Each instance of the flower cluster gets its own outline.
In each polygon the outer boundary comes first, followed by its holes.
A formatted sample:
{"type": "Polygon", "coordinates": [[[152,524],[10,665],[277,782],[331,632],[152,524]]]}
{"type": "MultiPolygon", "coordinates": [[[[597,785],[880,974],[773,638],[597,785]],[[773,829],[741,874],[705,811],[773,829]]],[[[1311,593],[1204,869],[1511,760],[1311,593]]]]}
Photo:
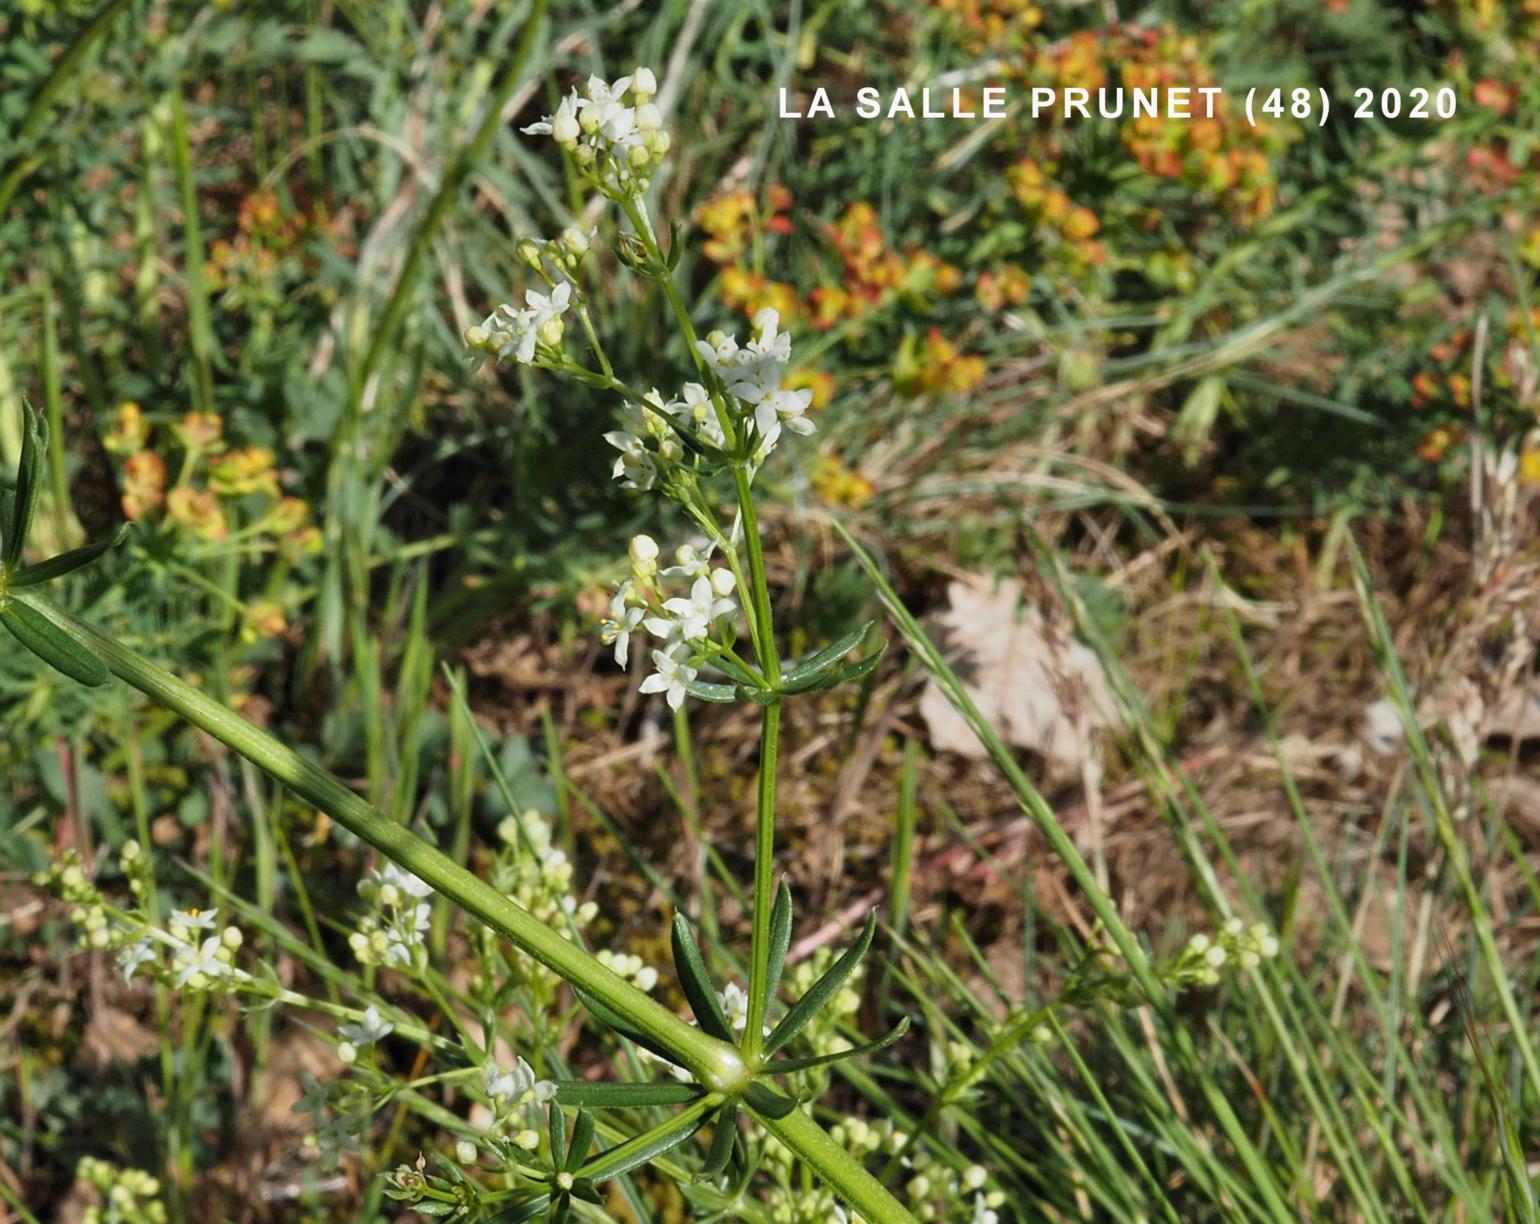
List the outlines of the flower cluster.
{"type": "Polygon", "coordinates": [[[497,828],[503,846],[490,876],[494,886],[542,922],[568,933],[586,927],[597,914],[597,905],[591,901],[579,902],[573,894],[573,866],[566,853],[554,844],[551,822],[537,810],[527,809],[519,817],[506,817],[497,828]]]}
{"type": "Polygon", "coordinates": [[[673,567],[658,568],[659,547],[650,536],[638,535],[630,543],[631,572],[612,595],[609,612],[601,627],[602,640],[613,647],[617,664],[628,666],[630,636],[640,627],[659,642],[650,652],[654,670],[642,683],[642,692],[663,693],[671,709],[679,709],[704,660],[731,648],[736,579],[729,569],[710,566],[712,548],[701,551],[686,543],[677,550],[673,567]],[[665,580],[689,581],[688,594],[665,596],[665,580]]]}
{"type": "Polygon", "coordinates": [[[549,136],[568,153],[586,178],[611,200],[635,199],[645,193],[660,160],[670,149],[670,137],[663,128],[661,111],[652,100],[658,89],[653,71],[640,66],[633,74],[608,83],[596,76],[590,76],[581,94],[574,88],[558,105],[555,113],[522,129],[525,134],[549,136]]]}
{"type": "Polygon", "coordinates": [[[1259,922],[1248,926],[1237,917],[1228,920],[1215,936],[1200,931],[1191,937],[1181,955],[1160,969],[1163,979],[1178,987],[1190,985],[1210,986],[1218,983],[1221,969],[1230,963],[1247,972],[1257,969],[1261,961],[1276,958],[1280,949],[1279,941],[1266,925],[1259,922]]]}
{"type": "Polygon", "coordinates": [[[160,1200],[161,1186],[159,1180],[143,1170],[118,1166],[94,1157],[86,1156],[79,1161],[75,1170],[76,1177],[94,1189],[100,1196],[102,1202],[85,1205],[79,1217],[81,1224],[165,1224],[168,1213],[160,1200]]]}
{"type": "Polygon", "coordinates": [[[430,922],[431,906],[426,899],[433,891],[428,884],[390,861],[380,869],[369,873],[358,885],[358,891],[373,908],[373,912],[363,918],[349,938],[349,945],[361,963],[407,969],[415,968],[426,953],[424,938],[430,922]]]}
{"type": "MultiPolygon", "coordinates": [[[[234,979],[248,976],[235,967],[235,956],[245,940],[239,927],[218,925],[218,910],[176,910],[163,928],[153,924],[141,908],[128,913],[115,909],[86,874],[78,852],[67,848],[48,869],[33,876],[34,885],[47,889],[69,904],[69,918],[82,945],[97,950],[116,950],[116,964],[127,982],[143,971],[161,982],[189,992],[209,991],[234,979]]],[[[150,869],[149,857],[137,841],[129,839],[120,850],[119,865],[136,899],[145,897],[150,869]]]]}

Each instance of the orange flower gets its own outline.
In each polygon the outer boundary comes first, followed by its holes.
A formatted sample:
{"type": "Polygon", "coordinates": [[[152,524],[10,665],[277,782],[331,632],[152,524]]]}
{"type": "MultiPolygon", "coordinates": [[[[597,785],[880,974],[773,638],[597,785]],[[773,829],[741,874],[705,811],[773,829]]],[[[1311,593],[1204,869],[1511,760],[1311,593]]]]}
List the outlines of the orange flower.
{"type": "Polygon", "coordinates": [[[220,447],[223,424],[221,418],[212,413],[190,412],[173,428],[177,438],[186,449],[214,454],[220,447]]]}
{"type": "Polygon", "coordinates": [[[153,452],[141,451],[127,458],[122,469],[122,490],[121,505],[125,517],[131,521],[139,521],[160,508],[165,500],[166,469],[163,460],[153,452]]]}

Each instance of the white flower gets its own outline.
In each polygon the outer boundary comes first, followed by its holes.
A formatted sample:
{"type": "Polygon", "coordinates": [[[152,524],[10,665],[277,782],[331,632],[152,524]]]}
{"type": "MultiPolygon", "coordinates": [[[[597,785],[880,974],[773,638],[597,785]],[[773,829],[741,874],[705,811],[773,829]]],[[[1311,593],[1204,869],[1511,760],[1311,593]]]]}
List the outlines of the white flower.
{"type": "Polygon", "coordinates": [[[665,692],[668,706],[677,711],[682,705],[689,685],[697,676],[697,669],[691,666],[681,657],[672,651],[653,650],[652,657],[657,670],[643,681],[639,690],[644,693],[665,692]]]}
{"type": "Polygon", "coordinates": [[[709,560],[714,550],[714,543],[708,545],[704,553],[700,552],[695,546],[687,543],[677,549],[675,555],[676,564],[661,571],[664,577],[680,577],[692,580],[702,576],[710,576],[709,560]]]}
{"type": "MultiPolygon", "coordinates": [[[[176,987],[182,988],[195,978],[200,976],[206,979],[218,978],[230,972],[230,967],[220,954],[225,951],[219,936],[212,936],[204,940],[196,954],[189,950],[180,954],[177,961],[176,987]]],[[[194,989],[200,988],[205,983],[194,983],[194,989]]]]}
{"type": "Polygon", "coordinates": [[[728,982],[719,996],[724,1011],[734,1032],[741,1032],[747,1025],[748,998],[744,989],[735,982],[728,982]]]}
{"type": "Polygon", "coordinates": [[[645,623],[650,632],[665,638],[676,634],[685,641],[697,641],[707,637],[712,623],[719,617],[732,612],[738,605],[731,599],[718,596],[709,577],[701,576],[694,581],[688,598],[676,597],[666,600],[663,606],[673,619],[658,617],[648,618],[645,623]]]}
{"type": "Polygon", "coordinates": [[[360,1023],[343,1024],[339,1029],[339,1034],[356,1046],[370,1045],[386,1037],[395,1029],[390,1022],[382,1020],[376,1006],[371,1004],[366,1010],[360,1023]]]}
{"type": "Polygon", "coordinates": [[[644,617],[644,609],[639,602],[633,601],[634,583],[628,578],[622,582],[611,599],[608,617],[601,624],[601,641],[607,645],[613,645],[615,662],[624,669],[628,666],[628,658],[630,637],[644,617]]]}
{"type": "Polygon", "coordinates": [[[157,959],[152,939],[148,935],[139,940],[122,948],[117,958],[117,965],[123,973],[125,981],[130,981],[140,966],[157,959]]]}
{"type": "Polygon", "coordinates": [[[496,1105],[519,1109],[531,1104],[545,1103],[556,1095],[557,1084],[537,1079],[532,1067],[520,1056],[511,1071],[504,1072],[495,1063],[489,1063],[484,1070],[484,1082],[487,1094],[496,1105]]]}
{"type": "Polygon", "coordinates": [[[367,893],[373,891],[383,903],[396,907],[402,906],[407,898],[426,898],[432,894],[432,887],[415,875],[403,869],[393,862],[387,861],[381,869],[370,873],[360,885],[360,891],[367,893]]]}
{"type": "Polygon", "coordinates": [[[972,1224],[999,1224],[998,1213],[990,1209],[983,1195],[976,1195],[974,1202],[974,1210],[972,1218],[972,1224]]]}
{"type": "Polygon", "coordinates": [[[217,918],[218,908],[206,910],[195,909],[174,911],[170,921],[174,935],[179,927],[182,932],[189,933],[196,930],[209,930],[214,928],[217,918]]]}
{"type": "Polygon", "coordinates": [[[755,405],[755,423],[761,434],[767,437],[777,433],[782,425],[790,431],[803,435],[811,434],[815,427],[804,415],[812,400],[811,389],[791,390],[777,387],[769,391],[739,383],[733,391],[747,402],[755,405]]]}
{"type": "Polygon", "coordinates": [[[708,391],[702,384],[692,382],[685,384],[681,391],[681,399],[666,405],[675,417],[685,423],[705,442],[720,448],[725,445],[725,436],[708,391]]]}
{"type": "Polygon", "coordinates": [[[696,341],[697,351],[710,368],[720,375],[736,368],[740,349],[735,338],[720,331],[714,331],[708,335],[706,339],[696,341]]]}
{"type": "Polygon", "coordinates": [[[577,116],[578,99],[575,91],[561,100],[554,115],[547,116],[541,121],[520,129],[523,133],[533,135],[552,135],[558,144],[569,145],[577,141],[580,131],[577,116]]]}

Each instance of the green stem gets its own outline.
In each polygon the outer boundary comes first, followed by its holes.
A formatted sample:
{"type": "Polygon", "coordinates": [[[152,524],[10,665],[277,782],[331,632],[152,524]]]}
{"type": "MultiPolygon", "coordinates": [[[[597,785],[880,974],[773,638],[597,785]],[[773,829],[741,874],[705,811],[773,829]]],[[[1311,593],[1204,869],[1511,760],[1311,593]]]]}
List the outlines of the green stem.
{"type": "MultiPolygon", "coordinates": [[[[748,1009],[744,1043],[745,1054],[753,1061],[762,1046],[764,1021],[769,1007],[769,974],[772,914],[777,774],[781,710],[778,701],[763,709],[755,843],[755,885],[748,1009]]],[[[744,531],[752,600],[760,630],[756,648],[767,683],[773,688],[781,679],[764,558],[748,469],[738,464],[733,470],[744,531]]]]}
{"type": "Polygon", "coordinates": [[[831,1187],[869,1224],[903,1224],[914,1220],[909,1212],[843,1148],[834,1142],[809,1115],[799,1108],[778,1119],[750,1109],[748,1110],[764,1128],[792,1150],[831,1187]]]}
{"type": "Polygon", "coordinates": [[[502,894],[363,800],[330,773],[178,678],[32,592],[12,592],[11,598],[30,607],[95,654],[114,674],[251,761],[360,838],[446,896],[555,973],[594,996],[640,1030],[660,1041],[703,1085],[715,1091],[736,1092],[750,1079],[737,1050],[695,1028],[617,975],[502,894]]]}

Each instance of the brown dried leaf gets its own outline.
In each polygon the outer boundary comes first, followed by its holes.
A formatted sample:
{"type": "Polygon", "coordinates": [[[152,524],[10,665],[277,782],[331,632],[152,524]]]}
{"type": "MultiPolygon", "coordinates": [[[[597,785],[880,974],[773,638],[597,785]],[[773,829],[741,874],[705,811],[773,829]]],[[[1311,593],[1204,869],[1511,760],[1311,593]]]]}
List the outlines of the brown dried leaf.
{"type": "MultiPolygon", "coordinates": [[[[1094,749],[1093,732],[1117,726],[1119,720],[1101,663],[1087,647],[1066,634],[1050,632],[1037,608],[1021,605],[1021,583],[1009,579],[993,587],[986,578],[950,583],[948,609],[938,617],[939,642],[981,713],[1008,744],[1042,755],[1054,777],[1075,777],[1094,749]]],[[[934,748],[978,760],[986,755],[982,745],[933,680],[929,682],[919,704],[934,748]]]]}

